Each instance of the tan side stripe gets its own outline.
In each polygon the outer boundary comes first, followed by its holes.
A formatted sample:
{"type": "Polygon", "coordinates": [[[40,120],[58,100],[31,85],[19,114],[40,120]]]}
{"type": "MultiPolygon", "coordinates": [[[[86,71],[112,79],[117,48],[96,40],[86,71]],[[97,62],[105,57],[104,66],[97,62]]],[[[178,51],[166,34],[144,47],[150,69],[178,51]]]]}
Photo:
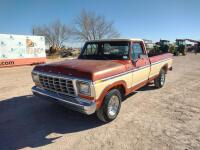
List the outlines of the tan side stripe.
{"type": "MultiPolygon", "coordinates": [[[[101,81],[105,81],[111,79],[121,76],[125,75],[129,73],[138,71],[144,69],[148,67],[150,67],[150,65],[147,65],[136,69],[134,69],[130,70],[116,75],[113,75],[113,76],[102,79],[101,80],[101,81]]],[[[172,59],[170,58],[166,59],[164,59],[164,60],[153,63],[151,65],[155,65],[163,62],[172,59]]],[[[97,82],[99,81],[94,81],[97,82]]]]}
{"type": "Polygon", "coordinates": [[[104,81],[114,78],[125,75],[129,73],[138,71],[144,69],[148,67],[150,67],[150,65],[148,65],[135,69],[130,70],[116,75],[102,79],[100,80],[103,81],[104,81]]]}

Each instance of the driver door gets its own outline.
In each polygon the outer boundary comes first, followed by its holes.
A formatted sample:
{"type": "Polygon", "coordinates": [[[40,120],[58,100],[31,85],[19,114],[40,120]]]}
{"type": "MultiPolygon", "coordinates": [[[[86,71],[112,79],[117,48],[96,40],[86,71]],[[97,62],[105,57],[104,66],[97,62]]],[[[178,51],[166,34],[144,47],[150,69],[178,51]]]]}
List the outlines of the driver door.
{"type": "Polygon", "coordinates": [[[142,84],[146,84],[144,83],[148,82],[149,75],[150,71],[150,63],[148,57],[145,52],[144,50],[144,46],[142,42],[133,42],[131,48],[131,55],[134,68],[135,68],[132,74],[132,87],[142,84]]]}

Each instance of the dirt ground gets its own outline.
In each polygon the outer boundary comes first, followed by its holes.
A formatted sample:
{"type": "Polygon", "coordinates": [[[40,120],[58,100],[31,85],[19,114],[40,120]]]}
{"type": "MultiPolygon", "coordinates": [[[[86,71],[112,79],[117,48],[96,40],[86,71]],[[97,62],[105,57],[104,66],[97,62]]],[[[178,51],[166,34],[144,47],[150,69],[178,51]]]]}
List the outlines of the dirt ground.
{"type": "Polygon", "coordinates": [[[32,66],[28,66],[0,69],[0,149],[54,149],[87,149],[91,150],[106,149],[145,149],[151,149],[155,150],[168,149],[178,149],[183,150],[196,149],[200,149],[200,55],[188,54],[190,55],[175,57],[174,60],[173,71],[167,74],[167,80],[165,86],[161,89],[156,89],[151,85],[144,87],[128,97],[124,101],[120,113],[115,121],[107,124],[102,124],[94,115],[88,116],[75,112],[69,110],[59,105],[44,101],[33,96],[31,92],[32,83],[31,74],[32,66]]]}

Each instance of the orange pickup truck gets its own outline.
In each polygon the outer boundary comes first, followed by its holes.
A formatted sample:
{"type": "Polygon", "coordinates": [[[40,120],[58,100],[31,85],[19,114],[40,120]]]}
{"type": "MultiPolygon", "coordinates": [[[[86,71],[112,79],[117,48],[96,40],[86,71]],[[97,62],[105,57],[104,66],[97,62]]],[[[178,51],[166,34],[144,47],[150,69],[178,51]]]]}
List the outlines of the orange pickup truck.
{"type": "Polygon", "coordinates": [[[167,53],[149,57],[143,40],[139,39],[113,39],[111,40],[98,40],[86,42],[82,50],[80,55],[77,59],[67,60],[60,62],[35,66],[32,72],[32,76],[35,86],[31,88],[34,95],[63,104],[69,108],[89,115],[90,114],[96,113],[99,119],[105,122],[113,121],[117,116],[120,110],[122,100],[127,95],[153,81],[156,87],[159,88],[163,87],[168,70],[172,70],[172,54],[167,53]]]}

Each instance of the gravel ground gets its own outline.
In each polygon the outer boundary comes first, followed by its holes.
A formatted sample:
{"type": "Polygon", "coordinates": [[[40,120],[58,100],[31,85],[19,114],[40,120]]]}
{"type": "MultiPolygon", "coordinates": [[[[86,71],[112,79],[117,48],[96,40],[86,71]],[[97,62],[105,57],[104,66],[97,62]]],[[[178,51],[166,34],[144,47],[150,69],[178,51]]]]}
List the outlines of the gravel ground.
{"type": "Polygon", "coordinates": [[[64,149],[87,149],[91,150],[106,149],[151,149],[155,150],[168,149],[178,149],[183,150],[196,149],[200,149],[200,55],[188,54],[190,55],[175,57],[174,60],[173,71],[167,74],[167,80],[165,86],[161,89],[155,89],[153,85],[149,85],[128,96],[124,101],[119,115],[117,119],[111,123],[103,124],[94,117],[96,115],[88,116],[75,112],[69,110],[59,105],[44,101],[33,96],[30,89],[33,85],[31,75],[32,66],[28,66],[0,69],[0,149],[64,149]]]}

